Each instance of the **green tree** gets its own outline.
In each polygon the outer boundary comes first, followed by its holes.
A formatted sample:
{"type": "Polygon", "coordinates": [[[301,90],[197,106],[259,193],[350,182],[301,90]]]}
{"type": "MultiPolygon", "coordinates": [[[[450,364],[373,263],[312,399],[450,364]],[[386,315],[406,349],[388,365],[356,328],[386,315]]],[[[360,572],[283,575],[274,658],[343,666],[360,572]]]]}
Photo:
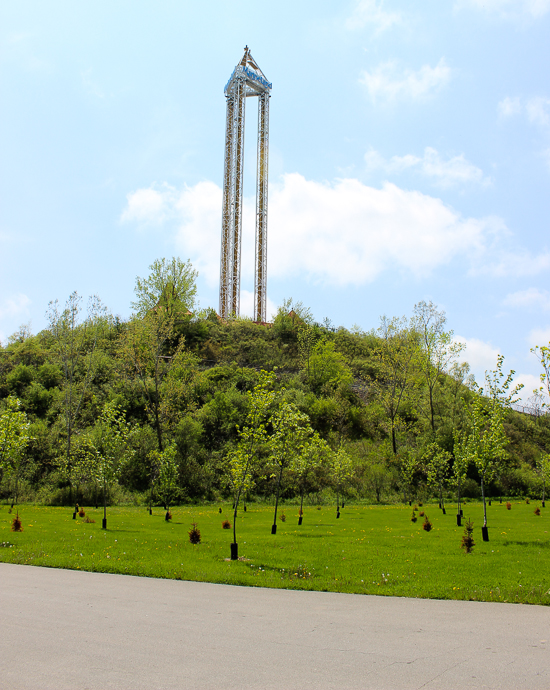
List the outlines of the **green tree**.
{"type": "Polygon", "coordinates": [[[155,450],[151,454],[151,458],[156,469],[154,482],[157,492],[163,503],[166,511],[165,520],[170,520],[170,511],[171,503],[178,485],[179,469],[177,461],[177,445],[174,440],[162,451],[155,450]]]}
{"type": "MultiPolygon", "coordinates": [[[[107,324],[107,311],[98,296],[90,296],[85,321],[81,321],[82,299],[75,290],[70,296],[62,311],[57,300],[50,302],[48,307],[47,316],[52,343],[51,351],[60,364],[63,374],[62,415],[66,434],[65,455],[65,463],[68,470],[68,477],[72,476],[70,469],[72,458],[71,452],[73,436],[79,424],[85,399],[89,392],[99,361],[98,342],[102,332],[107,324]]],[[[72,496],[73,485],[69,484],[72,496]]]]}
{"type": "Polygon", "coordinates": [[[135,452],[130,443],[132,430],[125,418],[123,411],[116,402],[112,401],[105,404],[98,420],[88,436],[88,455],[89,471],[102,488],[103,494],[104,517],[102,523],[102,528],[107,529],[107,490],[119,477],[124,465],[132,459],[135,452]]]}
{"type": "Polygon", "coordinates": [[[257,464],[260,450],[267,441],[266,425],[268,420],[270,408],[275,400],[275,394],[272,388],[275,382],[275,375],[262,370],[259,375],[258,383],[252,391],[247,391],[248,411],[244,425],[238,431],[238,443],[235,449],[229,454],[227,471],[233,478],[233,482],[236,498],[234,504],[233,527],[233,543],[231,547],[231,559],[235,561],[238,557],[238,545],[236,535],[236,526],[238,506],[240,499],[250,482],[251,477],[257,464]]]}
{"type": "Polygon", "coordinates": [[[418,385],[418,336],[415,330],[409,327],[405,319],[389,319],[382,317],[380,326],[377,332],[379,337],[379,343],[373,354],[377,365],[376,376],[372,378],[371,385],[376,399],[384,410],[387,420],[387,430],[390,436],[394,455],[398,453],[397,431],[405,425],[400,415],[403,408],[416,402],[418,385]]]}
{"type": "Polygon", "coordinates": [[[436,443],[430,443],[426,449],[423,455],[428,484],[436,487],[439,495],[439,506],[445,511],[443,493],[449,477],[449,466],[451,458],[451,453],[443,449],[436,443]]]}
{"type": "Polygon", "coordinates": [[[299,452],[291,459],[290,468],[292,479],[300,494],[300,502],[299,525],[302,525],[304,495],[311,485],[311,477],[315,470],[328,463],[331,456],[331,451],[326,441],[320,437],[318,433],[314,432],[312,436],[301,446],[299,452]]]}
{"type": "Polygon", "coordinates": [[[275,467],[276,489],[276,495],[274,517],[271,533],[276,535],[277,527],[277,512],[283,473],[287,469],[293,458],[299,455],[303,446],[312,433],[308,416],[298,410],[294,404],[283,401],[270,419],[273,431],[269,439],[268,446],[270,457],[270,461],[275,467]]]}
{"type": "Polygon", "coordinates": [[[308,381],[313,390],[318,393],[329,391],[333,391],[340,387],[344,388],[350,385],[353,379],[352,374],[342,354],[336,350],[335,343],[324,336],[314,344],[309,360],[309,370],[308,381]]]}
{"type": "Polygon", "coordinates": [[[168,260],[164,258],[155,260],[150,266],[150,275],[145,278],[136,277],[135,293],[136,298],[132,306],[138,316],[144,317],[151,311],[164,314],[169,319],[183,318],[186,314],[194,309],[197,289],[196,280],[198,273],[192,266],[189,260],[185,263],[175,256],[168,260]]]}
{"type": "Polygon", "coordinates": [[[305,323],[298,329],[298,344],[300,363],[301,367],[305,370],[308,379],[310,375],[310,361],[314,348],[317,337],[314,327],[305,323]]]}
{"type": "Polygon", "coordinates": [[[13,483],[13,491],[10,512],[17,503],[19,484],[27,459],[23,453],[30,440],[28,431],[30,426],[26,413],[20,409],[22,403],[16,398],[10,395],[5,402],[5,407],[0,416],[0,468],[7,479],[13,483]]]}
{"type": "Polygon", "coordinates": [[[173,346],[174,328],[174,316],[166,317],[149,311],[143,318],[136,318],[128,326],[123,336],[122,353],[126,374],[130,381],[136,381],[145,399],[145,409],[157,436],[158,451],[162,452],[164,448],[164,437],[166,429],[174,426],[182,414],[191,374],[197,369],[197,358],[185,350],[185,343],[182,337],[177,345],[173,346]]]}
{"type": "Polygon", "coordinates": [[[535,346],[535,348],[531,348],[531,352],[538,358],[544,371],[540,375],[541,386],[533,391],[536,395],[536,393],[542,394],[546,398],[541,407],[550,408],[550,342],[548,346],[535,346]]]}
{"type": "Polygon", "coordinates": [[[451,481],[457,493],[457,524],[460,525],[461,509],[461,500],[462,488],[467,475],[468,469],[472,460],[472,452],[470,446],[469,436],[467,434],[455,432],[454,436],[453,457],[454,457],[452,471],[451,481]]]}
{"type": "Polygon", "coordinates": [[[332,453],[331,460],[331,468],[332,482],[336,493],[337,503],[337,513],[336,517],[340,518],[340,497],[345,486],[352,474],[353,463],[351,458],[341,445],[336,451],[332,453]]]}
{"type": "Polygon", "coordinates": [[[453,331],[445,332],[446,316],[444,311],[437,311],[436,306],[431,302],[421,301],[415,305],[412,324],[420,336],[420,348],[418,360],[426,385],[428,396],[430,425],[433,434],[435,434],[435,390],[442,380],[442,376],[455,362],[460,353],[465,347],[464,343],[454,342],[453,331]]]}
{"type": "Polygon", "coordinates": [[[485,391],[481,390],[474,396],[469,408],[470,416],[470,426],[469,441],[473,463],[477,468],[480,478],[484,513],[483,536],[484,540],[488,541],[488,534],[485,487],[495,476],[505,458],[505,449],[508,442],[504,428],[505,409],[515,402],[514,397],[523,386],[521,383],[510,391],[515,371],[511,371],[506,377],[502,371],[502,367],[504,359],[503,355],[498,355],[496,369],[485,373],[485,391]]]}
{"type": "Polygon", "coordinates": [[[414,479],[419,467],[419,463],[414,451],[410,448],[403,447],[400,451],[397,456],[394,456],[397,463],[397,471],[399,478],[399,482],[401,486],[403,493],[404,502],[412,503],[412,497],[414,486],[414,479]]]}

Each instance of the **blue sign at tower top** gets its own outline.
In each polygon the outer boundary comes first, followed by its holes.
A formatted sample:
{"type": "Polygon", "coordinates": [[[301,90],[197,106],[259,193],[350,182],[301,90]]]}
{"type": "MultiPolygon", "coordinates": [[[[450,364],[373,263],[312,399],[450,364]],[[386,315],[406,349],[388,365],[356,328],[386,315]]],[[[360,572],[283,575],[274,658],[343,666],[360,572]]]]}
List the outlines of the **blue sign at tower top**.
{"type": "Polygon", "coordinates": [[[272,83],[268,82],[266,79],[252,71],[252,70],[245,66],[238,65],[234,70],[223,91],[226,92],[237,71],[237,70],[241,69],[244,74],[251,80],[257,82],[263,86],[268,89],[272,89],[272,83]]]}

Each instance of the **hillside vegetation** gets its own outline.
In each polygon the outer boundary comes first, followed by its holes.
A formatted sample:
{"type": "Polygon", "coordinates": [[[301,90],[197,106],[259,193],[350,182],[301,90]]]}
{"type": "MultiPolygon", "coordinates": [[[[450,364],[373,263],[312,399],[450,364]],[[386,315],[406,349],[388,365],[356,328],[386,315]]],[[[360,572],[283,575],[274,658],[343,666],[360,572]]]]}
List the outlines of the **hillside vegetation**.
{"type": "MultiPolygon", "coordinates": [[[[542,461],[550,449],[550,415],[523,415],[509,408],[512,392],[495,384],[504,382],[500,360],[485,394],[475,384],[441,312],[432,304],[418,303],[411,318],[382,318],[378,327],[368,332],[315,323],[306,307],[290,300],[282,304],[272,324],[257,324],[242,318],[220,320],[214,311],[195,312],[195,273],[190,265],[175,259],[153,263],[149,278],[137,280],[133,317],[127,321],[111,316],[96,297],[90,301],[87,312],[76,292],[64,306],[50,303],[47,328],[34,336],[23,326],[0,350],[0,396],[4,438],[0,498],[54,503],[97,502],[102,489],[108,489],[111,501],[151,499],[166,505],[175,502],[213,500],[236,493],[228,459],[239,449],[261,371],[272,372],[270,407],[264,418],[265,435],[257,448],[244,496],[268,497],[278,490],[284,499],[306,493],[312,500],[323,491],[372,500],[425,498],[430,491],[441,498],[450,493],[459,442],[472,437],[477,399],[486,429],[491,426],[491,389],[499,406],[503,431],[485,482],[486,495],[540,495],[545,475],[542,461]],[[292,462],[278,464],[270,439],[275,435],[276,411],[286,404],[309,430],[290,455],[298,456],[314,436],[334,458],[340,451],[350,460],[346,470],[339,475],[333,462],[314,463],[303,482],[292,462]],[[9,419],[15,424],[18,413],[20,446],[9,444],[9,419]]],[[[463,496],[480,497],[481,472],[471,446],[460,485],[463,496]]]]}

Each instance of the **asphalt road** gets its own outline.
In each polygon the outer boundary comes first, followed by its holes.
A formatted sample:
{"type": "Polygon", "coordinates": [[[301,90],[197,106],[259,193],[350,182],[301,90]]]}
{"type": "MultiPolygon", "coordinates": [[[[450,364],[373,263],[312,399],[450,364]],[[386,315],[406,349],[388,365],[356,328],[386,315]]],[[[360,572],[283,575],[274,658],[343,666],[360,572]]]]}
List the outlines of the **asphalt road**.
{"type": "Polygon", "coordinates": [[[0,690],[138,690],[205,689],[228,690],[249,688],[313,690],[359,688],[383,690],[466,690],[472,688],[550,690],[550,608],[535,606],[412,599],[239,587],[0,564],[0,690]]]}

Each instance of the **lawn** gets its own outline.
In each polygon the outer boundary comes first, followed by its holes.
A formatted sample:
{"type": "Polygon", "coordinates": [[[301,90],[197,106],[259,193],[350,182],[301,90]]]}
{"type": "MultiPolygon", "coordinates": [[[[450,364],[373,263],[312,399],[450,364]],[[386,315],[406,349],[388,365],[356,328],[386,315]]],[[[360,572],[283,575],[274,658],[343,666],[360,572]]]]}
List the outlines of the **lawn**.
{"type": "Polygon", "coordinates": [[[550,605],[550,508],[541,508],[541,517],[534,515],[535,503],[513,502],[511,511],[497,501],[488,507],[489,543],[481,540],[482,505],[474,503],[465,504],[464,519],[473,518],[476,547],[468,556],[460,548],[463,529],[456,526],[455,512],[450,505],[446,516],[433,504],[419,508],[427,513],[434,526],[430,533],[422,529],[423,518],[412,524],[409,506],[368,506],[347,504],[338,520],[334,507],[306,507],[302,526],[298,526],[297,506],[282,506],[288,519],[279,525],[277,535],[271,535],[273,508],[251,504],[246,513],[240,511],[237,526],[240,561],[229,561],[232,530],[222,530],[222,519],[232,519],[230,505],[224,504],[220,515],[217,505],[174,507],[172,522],[167,523],[160,508],[151,517],[145,508],[119,507],[108,508],[108,530],[101,530],[102,510],[86,509],[86,513],[95,523],[72,519],[72,509],[21,505],[22,533],[10,532],[11,519],[6,506],[0,507],[0,561],[13,563],[239,585],[446,599],[517,602],[550,605]],[[191,545],[187,534],[195,520],[203,536],[201,545],[191,545]]]}

